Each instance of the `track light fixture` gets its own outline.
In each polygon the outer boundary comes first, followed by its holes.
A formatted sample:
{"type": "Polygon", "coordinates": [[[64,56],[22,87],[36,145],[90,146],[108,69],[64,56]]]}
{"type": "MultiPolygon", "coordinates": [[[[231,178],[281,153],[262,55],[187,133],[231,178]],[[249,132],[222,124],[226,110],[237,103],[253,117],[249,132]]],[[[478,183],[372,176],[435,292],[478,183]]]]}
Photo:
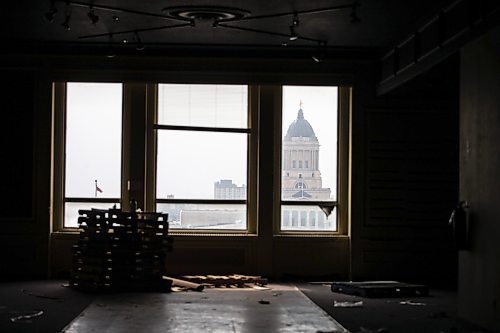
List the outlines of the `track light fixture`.
{"type": "Polygon", "coordinates": [[[357,1],[352,5],[350,14],[351,22],[351,23],[355,24],[360,22],[360,20],[357,14],[357,8],[359,5],[359,3],[357,1]]]}
{"type": "Polygon", "coordinates": [[[323,62],[327,55],[327,43],[325,42],[319,42],[318,45],[316,52],[311,56],[314,61],[320,63],[318,62],[323,62]]]}
{"type": "Polygon", "coordinates": [[[92,6],[91,7],[90,5],[88,14],[87,14],[91,21],[94,26],[99,20],[99,16],[95,14],[95,12],[92,6]]]}
{"type": "Polygon", "coordinates": [[[106,55],[107,58],[111,59],[116,57],[116,53],[113,46],[113,35],[109,35],[108,44],[108,51],[106,55]]]}
{"type": "Polygon", "coordinates": [[[299,19],[297,14],[295,13],[292,20],[292,23],[289,28],[290,30],[290,35],[289,39],[290,41],[294,41],[298,39],[299,37],[296,32],[295,29],[299,24],[299,19]]]}
{"type": "Polygon", "coordinates": [[[61,25],[64,29],[68,31],[71,30],[70,24],[71,16],[71,11],[70,6],[68,1],[66,4],[65,14],[65,18],[62,24],[61,25]]]}
{"type": "Polygon", "coordinates": [[[299,37],[296,32],[294,26],[290,26],[289,29],[290,27],[290,34],[289,39],[290,41],[294,41],[298,39],[299,37]]]}
{"type": "Polygon", "coordinates": [[[69,24],[71,17],[71,15],[70,14],[66,14],[65,19],[63,23],[61,25],[64,29],[68,31],[72,29],[71,28],[69,24]]]}
{"type": "Polygon", "coordinates": [[[50,9],[44,15],[45,20],[50,23],[53,23],[54,19],[55,16],[57,12],[57,8],[55,6],[55,2],[53,1],[51,1],[50,9]]]}
{"type": "Polygon", "coordinates": [[[142,42],[142,41],[137,31],[135,31],[134,34],[135,34],[136,42],[136,49],[137,51],[141,51],[145,48],[143,43],[142,42]]]}

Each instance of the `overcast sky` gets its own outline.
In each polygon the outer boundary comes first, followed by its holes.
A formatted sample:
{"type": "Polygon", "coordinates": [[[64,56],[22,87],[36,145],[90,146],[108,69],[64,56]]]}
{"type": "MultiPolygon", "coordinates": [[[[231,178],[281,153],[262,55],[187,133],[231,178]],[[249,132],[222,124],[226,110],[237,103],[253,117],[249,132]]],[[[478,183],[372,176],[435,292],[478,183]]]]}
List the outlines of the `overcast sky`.
{"type": "MultiPolygon", "coordinates": [[[[66,197],[95,197],[95,179],[102,191],[97,197],[120,197],[121,152],[122,84],[69,83],[67,104],[66,197]]],[[[246,184],[247,134],[227,133],[172,131],[158,131],[158,174],[157,195],[164,198],[171,193],[177,198],[213,198],[214,182],[224,179],[230,179],[239,186],[246,184]]],[[[200,85],[192,87],[177,85],[166,85],[159,90],[159,123],[198,126],[211,126],[245,128],[247,124],[247,86],[216,86],[200,85]]],[[[320,143],[320,168],[323,178],[323,186],[336,190],[337,87],[306,87],[290,86],[283,89],[283,135],[296,118],[301,100],[305,118],[312,126],[320,143]]]]}

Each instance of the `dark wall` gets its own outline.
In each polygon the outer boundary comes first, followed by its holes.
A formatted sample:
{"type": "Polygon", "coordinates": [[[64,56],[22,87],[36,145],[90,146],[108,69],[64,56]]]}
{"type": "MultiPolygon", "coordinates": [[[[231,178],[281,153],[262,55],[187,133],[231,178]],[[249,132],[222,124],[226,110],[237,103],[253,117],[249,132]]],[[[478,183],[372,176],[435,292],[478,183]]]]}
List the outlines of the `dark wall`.
{"type": "Polygon", "coordinates": [[[33,217],[33,175],[34,127],[35,79],[33,73],[27,72],[16,73],[12,72],[7,72],[2,75],[7,88],[1,90],[0,97],[2,104],[0,135],[2,152],[0,156],[0,161],[2,168],[2,191],[0,191],[0,198],[2,206],[0,210],[0,219],[20,218],[29,219],[33,217]]]}
{"type": "Polygon", "coordinates": [[[460,252],[459,261],[459,314],[462,318],[493,331],[500,331],[500,248],[498,244],[500,233],[500,62],[500,28],[497,29],[464,47],[461,52],[460,145],[460,199],[469,202],[471,248],[460,252]]]}
{"type": "Polygon", "coordinates": [[[458,58],[456,54],[437,67],[390,93],[376,97],[372,92],[374,85],[363,82],[355,86],[353,122],[353,171],[352,236],[352,272],[354,280],[371,279],[386,279],[454,286],[456,282],[456,269],[457,259],[448,219],[458,197],[458,58]]]}
{"type": "Polygon", "coordinates": [[[20,70],[16,71],[2,70],[1,74],[4,81],[4,88],[0,90],[2,120],[0,134],[2,149],[0,161],[2,174],[0,221],[1,228],[0,239],[0,279],[44,277],[47,273],[49,221],[50,176],[50,86],[41,82],[45,82],[37,72],[20,70]]]}

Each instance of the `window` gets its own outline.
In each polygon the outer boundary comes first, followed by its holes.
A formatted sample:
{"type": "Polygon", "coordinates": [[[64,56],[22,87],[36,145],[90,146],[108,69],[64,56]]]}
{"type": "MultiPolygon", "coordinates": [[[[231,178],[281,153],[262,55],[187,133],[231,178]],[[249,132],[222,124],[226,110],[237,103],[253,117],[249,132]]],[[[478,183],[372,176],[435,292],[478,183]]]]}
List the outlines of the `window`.
{"type": "Polygon", "coordinates": [[[280,167],[281,175],[281,231],[309,231],[334,232],[338,230],[337,221],[338,169],[338,87],[297,86],[284,86],[282,96],[282,111],[281,116],[282,124],[281,159],[282,163],[280,167]],[[308,173],[295,171],[295,158],[298,158],[298,168],[302,170],[303,162],[308,173]],[[333,209],[327,217],[323,209],[333,209]]]}
{"type": "Polygon", "coordinates": [[[65,85],[65,99],[64,112],[59,113],[60,119],[64,125],[64,137],[62,150],[64,151],[63,165],[62,208],[62,227],[77,227],[78,209],[111,208],[115,203],[119,208],[121,193],[121,158],[122,112],[122,85],[115,83],[86,83],[70,82],[65,85]]]}
{"type": "Polygon", "coordinates": [[[347,219],[345,201],[347,187],[348,137],[342,134],[348,126],[348,113],[343,113],[350,91],[342,88],[306,86],[263,87],[240,85],[91,83],[54,83],[54,179],[53,212],[54,230],[77,227],[78,209],[122,207],[128,210],[128,202],[133,196],[143,210],[169,213],[170,227],[178,233],[193,232],[198,234],[228,232],[257,234],[258,217],[257,186],[274,196],[273,204],[265,207],[265,215],[276,217],[259,223],[276,234],[310,232],[346,234],[346,226],[338,221],[347,219]],[[271,129],[281,128],[281,132],[267,129],[259,134],[257,123],[259,108],[263,105],[267,113],[259,120],[263,124],[274,124],[274,116],[279,122],[271,129]],[[279,175],[273,184],[264,180],[266,174],[279,175]],[[259,155],[257,149],[270,145],[276,148],[259,155]],[[260,104],[262,96],[274,100],[275,104],[260,104]],[[275,165],[275,170],[257,170],[259,166],[266,168],[268,164],[275,165]]]}
{"type": "Polygon", "coordinates": [[[249,181],[249,149],[251,130],[249,126],[248,87],[240,85],[208,85],[158,84],[158,105],[156,129],[157,133],[156,178],[156,211],[168,212],[171,229],[204,229],[248,230],[247,185],[249,181]]]}

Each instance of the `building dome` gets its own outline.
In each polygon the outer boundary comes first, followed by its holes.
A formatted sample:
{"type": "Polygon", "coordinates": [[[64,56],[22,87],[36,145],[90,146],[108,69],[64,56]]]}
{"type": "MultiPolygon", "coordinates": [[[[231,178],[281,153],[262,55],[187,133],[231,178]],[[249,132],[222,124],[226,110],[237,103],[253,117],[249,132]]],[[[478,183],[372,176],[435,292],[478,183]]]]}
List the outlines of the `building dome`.
{"type": "Polygon", "coordinates": [[[298,113],[297,118],[293,123],[291,123],[285,136],[285,140],[291,140],[292,137],[308,137],[313,141],[317,141],[316,136],[312,127],[308,121],[304,119],[303,110],[299,109],[298,113]]]}

